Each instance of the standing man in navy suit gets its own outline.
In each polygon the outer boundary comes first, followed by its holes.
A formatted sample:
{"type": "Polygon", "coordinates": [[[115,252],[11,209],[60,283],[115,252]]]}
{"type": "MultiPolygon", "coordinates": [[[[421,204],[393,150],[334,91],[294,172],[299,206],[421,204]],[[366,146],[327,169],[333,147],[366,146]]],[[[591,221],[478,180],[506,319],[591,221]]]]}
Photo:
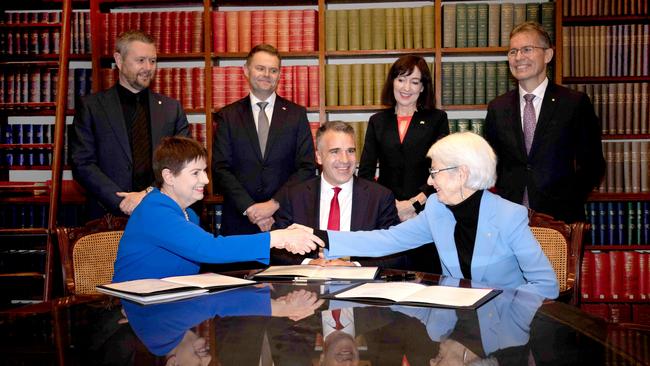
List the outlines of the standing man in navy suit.
{"type": "Polygon", "coordinates": [[[140,30],[130,30],[120,35],[116,42],[114,59],[119,71],[119,82],[113,87],[85,98],[76,112],[73,123],[73,132],[70,137],[70,144],[73,176],[88,192],[88,219],[100,217],[106,213],[130,215],[150,189],[154,180],[152,166],[152,152],[163,137],[177,135],[188,136],[187,117],[178,101],[151,91],[148,87],[155,76],[157,56],[153,38],[140,30]]]}
{"type": "MultiPolygon", "coordinates": [[[[276,228],[284,228],[294,223],[324,230],[330,228],[332,202],[336,187],[340,189],[337,195],[339,210],[339,227],[335,230],[350,231],[384,229],[400,223],[393,194],[390,190],[375,182],[354,176],[357,163],[354,129],[348,124],[340,121],[331,121],[323,124],[318,130],[316,136],[316,159],[318,164],[322,165],[322,174],[304,182],[284,187],[277,196],[281,207],[275,214],[276,228]]],[[[352,258],[364,265],[374,265],[392,268],[408,269],[409,265],[408,251],[380,258],[352,258]]],[[[281,253],[271,250],[271,264],[301,264],[305,258],[317,258],[317,252],[305,256],[281,253]]]]}
{"type": "Polygon", "coordinates": [[[510,34],[510,49],[507,54],[511,73],[518,81],[519,88],[498,97],[489,103],[485,126],[485,136],[498,157],[496,193],[513,202],[523,204],[539,212],[543,212],[568,223],[585,220],[584,204],[588,195],[600,182],[605,170],[605,162],[602,151],[600,122],[587,95],[549,82],[546,74],[547,64],[552,60],[554,53],[549,35],[537,22],[525,22],[515,27],[510,34]]]}
{"type": "Polygon", "coordinates": [[[280,76],[281,58],[277,50],[271,45],[257,45],[248,54],[244,68],[244,74],[250,85],[250,95],[223,108],[217,115],[217,130],[214,138],[212,159],[215,190],[224,196],[221,231],[223,235],[246,234],[270,230],[274,222],[273,215],[280,207],[274,196],[283,185],[306,180],[315,175],[314,152],[312,138],[305,108],[278,96],[276,90],[280,76]]]}

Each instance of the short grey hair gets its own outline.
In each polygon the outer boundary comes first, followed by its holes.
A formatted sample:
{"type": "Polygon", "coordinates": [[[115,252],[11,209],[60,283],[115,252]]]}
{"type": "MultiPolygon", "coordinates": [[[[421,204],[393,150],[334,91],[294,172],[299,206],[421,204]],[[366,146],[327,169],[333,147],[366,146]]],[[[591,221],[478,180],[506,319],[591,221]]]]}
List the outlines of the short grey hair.
{"type": "Polygon", "coordinates": [[[131,29],[133,30],[128,30],[120,34],[116,41],[115,46],[115,52],[119,53],[123,60],[127,53],[130,43],[137,41],[155,46],[155,42],[152,36],[148,34],[143,31],[136,29],[131,29]]]}
{"type": "Polygon", "coordinates": [[[320,126],[317,130],[315,138],[316,148],[318,148],[324,134],[328,131],[339,132],[347,134],[351,136],[354,142],[355,138],[355,132],[352,126],[346,122],[340,121],[327,121],[320,126]]]}
{"type": "Polygon", "coordinates": [[[476,190],[487,189],[494,186],[496,179],[496,167],[497,159],[495,153],[485,139],[478,135],[471,132],[462,132],[448,135],[434,143],[427,153],[427,157],[447,167],[458,166],[466,166],[469,172],[469,175],[465,187],[476,190]]]}

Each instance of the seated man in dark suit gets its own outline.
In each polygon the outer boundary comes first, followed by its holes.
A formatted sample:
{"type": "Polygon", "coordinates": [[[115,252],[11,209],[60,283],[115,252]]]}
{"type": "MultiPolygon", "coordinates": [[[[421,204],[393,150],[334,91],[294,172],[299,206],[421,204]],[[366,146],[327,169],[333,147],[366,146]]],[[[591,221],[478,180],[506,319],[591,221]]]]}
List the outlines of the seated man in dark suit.
{"type": "MultiPolygon", "coordinates": [[[[387,228],[400,222],[398,217],[393,194],[386,188],[374,182],[354,176],[357,163],[354,130],[349,124],[338,121],[331,121],[323,124],[318,130],[316,136],[316,160],[322,167],[322,175],[306,181],[285,187],[278,194],[280,207],[274,216],[276,228],[284,228],[294,223],[316,228],[346,231],[369,230],[387,228]]],[[[353,258],[363,265],[374,265],[393,268],[409,269],[407,251],[393,255],[379,258],[353,258]]],[[[277,251],[271,251],[271,264],[300,264],[306,256],[294,255],[286,255],[277,251]]],[[[312,253],[309,258],[316,258],[318,253],[312,253]]]]}

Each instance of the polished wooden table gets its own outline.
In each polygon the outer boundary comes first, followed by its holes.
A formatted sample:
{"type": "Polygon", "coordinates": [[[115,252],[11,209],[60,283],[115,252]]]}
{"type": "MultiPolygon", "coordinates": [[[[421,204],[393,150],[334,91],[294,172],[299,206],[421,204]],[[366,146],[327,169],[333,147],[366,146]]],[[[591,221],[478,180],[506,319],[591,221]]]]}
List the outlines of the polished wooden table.
{"type": "MultiPolygon", "coordinates": [[[[167,361],[181,365],[315,365],[320,364],[401,365],[406,361],[411,365],[457,365],[467,364],[496,365],[641,365],[650,362],[648,333],[614,326],[563,303],[543,300],[524,292],[506,291],[476,310],[394,306],[371,306],[367,304],[321,299],[323,295],[350,285],[344,282],[309,283],[273,282],[217,293],[172,303],[142,306],[103,296],[68,297],[10,312],[0,313],[0,352],[3,365],[164,365],[167,361]],[[337,308],[345,327],[338,330],[334,319],[337,308]]],[[[418,272],[413,280],[429,284],[457,282],[464,287],[473,286],[469,283],[418,272]]],[[[403,280],[399,272],[391,272],[393,280],[403,280]]]]}

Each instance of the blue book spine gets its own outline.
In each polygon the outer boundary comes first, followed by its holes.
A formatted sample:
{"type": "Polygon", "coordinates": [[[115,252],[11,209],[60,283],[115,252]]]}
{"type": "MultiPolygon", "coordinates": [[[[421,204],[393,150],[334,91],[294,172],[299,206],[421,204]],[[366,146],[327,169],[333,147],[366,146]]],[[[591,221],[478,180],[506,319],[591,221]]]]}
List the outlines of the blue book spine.
{"type": "Polygon", "coordinates": [[[625,203],[623,202],[617,202],[616,207],[618,219],[618,244],[624,244],[626,243],[625,234],[626,230],[625,215],[625,203]]]}
{"type": "Polygon", "coordinates": [[[608,225],[607,221],[606,202],[598,202],[599,222],[599,245],[603,245],[606,244],[608,238],[607,233],[607,229],[608,225]]]}
{"type": "Polygon", "coordinates": [[[636,233],[636,225],[637,221],[636,217],[636,208],[634,202],[627,202],[628,220],[627,240],[627,244],[633,245],[638,243],[635,243],[636,233]]]}
{"type": "Polygon", "coordinates": [[[595,245],[599,244],[597,233],[598,229],[597,203],[591,202],[586,205],[588,211],[587,215],[591,228],[590,227],[591,241],[591,245],[595,245]]]}
{"type": "MultiPolygon", "coordinates": [[[[22,135],[23,139],[22,144],[30,144],[34,143],[32,129],[32,124],[22,124],[22,135]]],[[[34,157],[35,149],[26,149],[23,151],[24,159],[24,164],[28,166],[34,166],[34,157]]]]}
{"type": "MultiPolygon", "coordinates": [[[[13,139],[14,143],[24,143],[23,136],[23,132],[22,125],[18,124],[12,125],[13,133],[13,139]]],[[[15,150],[14,165],[21,166],[25,165],[24,153],[20,150],[15,150]]]]}
{"type": "Polygon", "coordinates": [[[637,221],[636,226],[637,230],[636,231],[636,243],[640,245],[643,244],[643,229],[644,225],[643,218],[643,205],[641,201],[637,201],[635,207],[636,205],[636,217],[637,221]]]}
{"type": "Polygon", "coordinates": [[[650,244],[650,202],[648,201],[644,201],[643,204],[643,244],[650,244]]]}
{"type": "Polygon", "coordinates": [[[615,202],[607,202],[607,208],[608,230],[608,244],[610,245],[619,244],[617,238],[618,240],[617,232],[618,224],[617,220],[618,216],[615,210],[615,202]]]}
{"type": "MultiPolygon", "coordinates": [[[[39,144],[43,143],[43,125],[36,124],[32,126],[32,134],[34,144],[39,144]]],[[[34,153],[35,157],[34,160],[34,164],[41,166],[46,165],[44,159],[45,161],[45,154],[44,149],[37,149],[34,153]]]]}

